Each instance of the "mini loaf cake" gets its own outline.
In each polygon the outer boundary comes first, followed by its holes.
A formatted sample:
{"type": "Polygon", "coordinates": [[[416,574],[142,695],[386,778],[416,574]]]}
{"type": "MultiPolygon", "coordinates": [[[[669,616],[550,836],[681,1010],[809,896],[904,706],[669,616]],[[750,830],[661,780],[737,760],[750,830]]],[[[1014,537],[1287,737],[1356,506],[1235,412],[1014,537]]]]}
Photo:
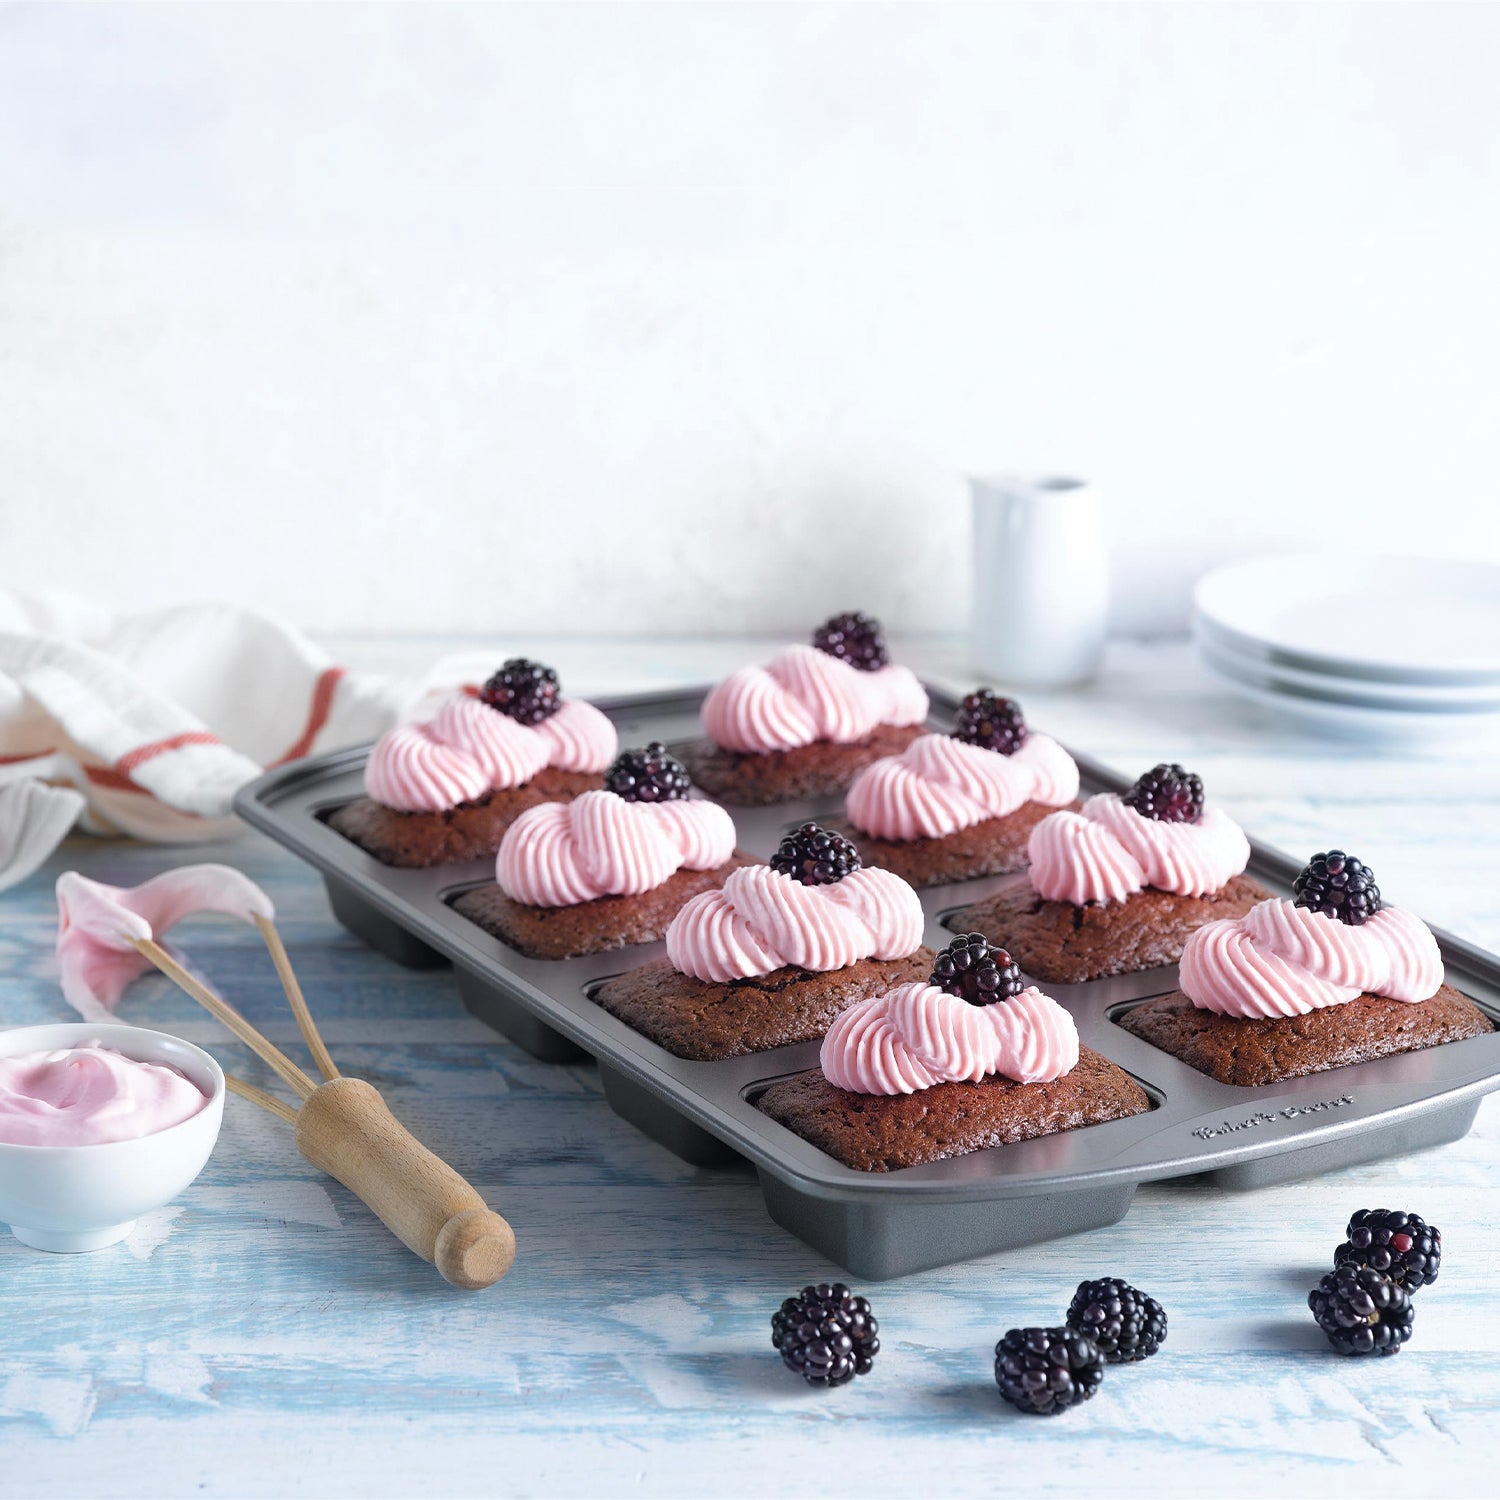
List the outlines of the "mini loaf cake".
{"type": "Polygon", "coordinates": [[[1079,787],[1078,769],[1069,755],[1050,737],[1029,731],[1018,703],[982,688],[964,698],[950,734],[923,734],[899,755],[879,760],[858,773],[846,798],[846,824],[833,826],[857,839],[865,863],[896,872],[915,886],[924,887],[1016,871],[1024,867],[1029,836],[1038,823],[1056,809],[1074,803],[1079,787]]]}
{"type": "Polygon", "coordinates": [[[1370,870],[1358,860],[1336,850],[1315,856],[1296,881],[1293,900],[1267,900],[1239,919],[1213,922],[1191,935],[1182,954],[1179,991],[1130,1010],[1119,1022],[1127,1030],[1223,1083],[1245,1086],[1261,1085],[1489,1033],[1494,1025],[1474,1003],[1446,984],[1439,949],[1431,931],[1409,911],[1383,904],[1370,870]]]}
{"type": "Polygon", "coordinates": [[[1145,1112],[1150,1106],[1145,1092],[1113,1063],[1080,1046],[1076,1026],[1066,1010],[1034,987],[1026,988],[1014,960],[976,933],[956,939],[937,959],[931,976],[881,993],[843,1012],[832,1024],[821,1049],[819,1070],[774,1083],[757,1102],[764,1113],[853,1169],[889,1171],[1145,1112]]]}
{"type": "Polygon", "coordinates": [[[842,794],[860,768],[903,749],[919,732],[928,710],[927,694],[909,669],[891,664],[877,622],[855,612],[833,617],[814,633],[812,646],[788,646],[765,667],[744,667],[711,689],[701,714],[707,738],[683,747],[682,756],[696,784],[712,795],[730,803],[759,805],[842,794]]]}
{"type": "Polygon", "coordinates": [[[688,901],[666,932],[667,956],[605,982],[593,996],[603,1008],[678,1057],[699,1060],[726,1058],[816,1039],[848,1005],[928,972],[933,953],[920,945],[924,921],[916,892],[890,872],[863,869],[854,846],[808,823],[784,840],[769,864],[735,869],[719,889],[688,901]]]}
{"type": "Polygon", "coordinates": [[[375,743],[365,770],[366,796],[337,809],[328,819],[332,827],[384,864],[400,867],[428,867],[495,854],[505,830],[525,811],[542,803],[567,801],[602,784],[600,775],[617,752],[617,737],[612,723],[589,703],[561,698],[556,672],[524,658],[509,659],[480,689],[466,689],[447,700],[430,720],[396,727],[375,743]]]}
{"type": "Polygon", "coordinates": [[[1029,881],[959,910],[946,923],[955,930],[979,929],[1009,950],[1027,972],[1050,983],[1074,983],[1176,963],[1189,935],[1210,920],[1240,916],[1271,894],[1242,874],[1251,853],[1244,833],[1223,812],[1204,807],[1202,781],[1176,764],[1163,764],[1146,773],[1123,795],[1104,793],[1088,798],[1079,810],[1055,812],[1038,823],[1028,839],[1029,881]]]}
{"type": "Polygon", "coordinates": [[[714,889],[749,858],[735,850],[735,829],[727,812],[710,801],[689,799],[690,783],[681,765],[657,742],[622,753],[609,769],[604,790],[586,792],[571,802],[539,805],[523,813],[504,834],[496,861],[496,883],[467,891],[452,902],[456,910],[529,958],[561,959],[659,940],[687,900],[714,889]]]}

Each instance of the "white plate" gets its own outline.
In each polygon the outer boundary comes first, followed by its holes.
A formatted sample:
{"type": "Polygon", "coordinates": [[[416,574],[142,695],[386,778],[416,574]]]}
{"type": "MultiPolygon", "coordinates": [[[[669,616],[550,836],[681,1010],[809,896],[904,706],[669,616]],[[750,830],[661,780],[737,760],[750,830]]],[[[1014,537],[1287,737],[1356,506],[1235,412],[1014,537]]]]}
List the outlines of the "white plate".
{"type": "Polygon", "coordinates": [[[1195,620],[1195,635],[1199,655],[1222,672],[1263,690],[1322,699],[1332,702],[1406,712],[1469,713],[1500,712],[1500,683],[1482,686],[1436,686],[1420,683],[1403,683],[1314,672],[1287,666],[1226,646],[1219,635],[1205,629],[1203,620],[1195,620]]]}
{"type": "Polygon", "coordinates": [[[1320,698],[1296,696],[1259,687],[1227,671],[1205,656],[1202,661],[1210,675],[1240,696],[1287,719],[1319,737],[1333,737],[1370,744],[1420,746],[1428,750],[1472,751],[1475,744],[1500,743],[1500,713],[1464,715],[1423,712],[1409,712],[1334,703],[1320,698]]]}
{"type": "Polygon", "coordinates": [[[1500,566],[1470,561],[1370,556],[1306,555],[1264,559],[1218,568],[1199,580],[1194,592],[1195,615],[1220,644],[1268,662],[1304,670],[1393,682],[1480,686],[1500,683],[1500,566]]]}

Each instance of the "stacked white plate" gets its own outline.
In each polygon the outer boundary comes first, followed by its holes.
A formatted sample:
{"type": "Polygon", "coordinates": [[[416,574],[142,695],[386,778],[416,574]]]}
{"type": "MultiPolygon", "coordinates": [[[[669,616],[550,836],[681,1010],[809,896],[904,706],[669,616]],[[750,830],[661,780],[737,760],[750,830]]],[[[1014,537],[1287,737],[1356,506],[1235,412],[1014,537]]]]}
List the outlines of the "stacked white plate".
{"type": "Polygon", "coordinates": [[[1201,658],[1212,673],[1237,692],[1319,731],[1383,740],[1468,742],[1500,732],[1500,566],[1477,562],[1416,558],[1303,555],[1232,564],[1205,575],[1195,587],[1193,625],[1201,658]]]}

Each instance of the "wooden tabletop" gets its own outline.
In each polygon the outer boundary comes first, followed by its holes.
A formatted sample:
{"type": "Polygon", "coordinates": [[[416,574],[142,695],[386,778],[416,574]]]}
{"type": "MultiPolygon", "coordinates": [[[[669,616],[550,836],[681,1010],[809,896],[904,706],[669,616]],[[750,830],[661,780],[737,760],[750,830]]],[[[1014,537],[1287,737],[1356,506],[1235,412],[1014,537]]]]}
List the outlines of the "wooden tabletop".
{"type": "MultiPolygon", "coordinates": [[[[228,861],[265,886],[326,1039],[343,1068],[376,1082],[400,1119],[473,1181],[516,1227],[520,1251],[511,1275],[488,1292],[459,1293],[397,1244],[357,1199],[301,1160],[288,1127],[231,1097],[218,1150],[198,1183],[115,1247],[87,1256],[43,1256],[1,1237],[0,1495],[579,1495],[1416,1494],[1491,1493],[1500,1395],[1500,1192],[1495,1171],[1500,1105],[1488,1100],[1468,1138],[1447,1147],[1245,1195],[1186,1181],[1146,1187],[1118,1226],[869,1287],[884,1345],[873,1374],[835,1392],[810,1390],[784,1370],[769,1344],[769,1317],[784,1295],[839,1271],[769,1221],[752,1171],[692,1169],[621,1122],[604,1104],[593,1067],[540,1064],[465,1014],[448,972],[409,973],[365,950],[333,921],[317,877],[257,834],[235,841],[185,850],[74,837],[44,871],[0,899],[5,1024],[67,1019],[56,981],[54,879],[65,868],[126,885],[188,860],[228,861]],[[1093,1402],[1053,1420],[1023,1419],[1000,1402],[990,1375],[994,1342],[1010,1326],[1058,1322],[1079,1279],[1123,1275],[1164,1302],[1171,1322],[1164,1351],[1140,1367],[1110,1368],[1093,1402]],[[1356,1207],[1417,1210],[1445,1232],[1442,1279],[1419,1295],[1415,1336],[1397,1360],[1341,1360],[1321,1341],[1304,1301],[1356,1207]]],[[[1482,753],[1410,756],[1311,741],[1211,685],[1182,643],[1113,646],[1101,681],[1078,695],[1026,694],[1029,718],[1130,775],[1168,757],[1202,773],[1211,796],[1257,835],[1296,854],[1341,844],[1373,865],[1385,895],[1484,947],[1500,950],[1500,765],[1482,753]]],[[[757,642],[525,642],[559,667],[570,691],[586,694],[704,680],[753,657],[757,642]]],[[[203,918],[175,934],[195,965],[288,1051],[298,1040],[265,951],[251,929],[203,918]]],[[[178,1032],[266,1087],[267,1071],[187,1000],[153,976],[125,997],[121,1018],[178,1032]]],[[[337,645],[358,666],[413,671],[453,643],[349,641],[337,645]]],[[[942,642],[912,646],[905,659],[952,685],[973,685],[960,651],[942,642]]]]}

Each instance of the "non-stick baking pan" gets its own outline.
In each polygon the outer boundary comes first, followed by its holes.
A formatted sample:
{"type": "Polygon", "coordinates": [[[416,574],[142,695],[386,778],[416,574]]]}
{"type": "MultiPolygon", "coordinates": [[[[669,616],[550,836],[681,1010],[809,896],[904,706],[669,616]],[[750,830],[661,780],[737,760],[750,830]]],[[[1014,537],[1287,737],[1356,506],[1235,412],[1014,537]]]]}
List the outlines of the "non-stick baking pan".
{"type": "MultiPolygon", "coordinates": [[[[774,1081],[817,1066],[817,1041],[720,1061],[680,1060],[601,1009],[590,996],[601,980],[661,954],[660,943],[564,961],[530,961],[452,909],[454,897],[493,878],[492,858],[425,870],[389,869],[332,829],[326,820],[334,809],[361,795],[366,746],[277,768],[242,790],[236,803],[242,817],[322,872],[337,919],[371,946],[406,966],[452,965],[468,1010],[542,1060],[597,1060],[605,1097],[616,1113],[691,1163],[709,1166],[746,1158],[756,1169],[771,1218],[859,1277],[881,1279],[1108,1224],[1124,1217],[1141,1182],[1200,1174],[1227,1189],[1253,1188],[1457,1139],[1469,1129],[1482,1096],[1500,1086],[1500,1032],[1262,1087],[1221,1085],[1122,1029],[1114,1021],[1128,1006],[1177,988],[1175,966],[1078,985],[1044,985],[1076,1018],[1081,1040],[1138,1079],[1154,1105],[1144,1114],[884,1174],[852,1170],[758,1111],[754,1101],[774,1081]]],[[[599,700],[626,744],[692,738],[703,691],[599,700]]],[[[1500,960],[1439,932],[1448,981],[1500,1018],[1500,960]]],[[[837,802],[799,802],[771,808],[732,809],[742,848],[764,858],[791,825],[839,810],[837,802]]],[[[940,948],[950,937],[942,916],[1024,876],[1012,875],[923,890],[927,943],[940,948]]],[[[1301,863],[1253,840],[1249,872],[1274,891],[1288,892],[1301,863]]],[[[1126,780],[1076,754],[1085,791],[1124,790],[1126,780]]],[[[931,688],[934,724],[952,719],[954,696],[931,688]]]]}

